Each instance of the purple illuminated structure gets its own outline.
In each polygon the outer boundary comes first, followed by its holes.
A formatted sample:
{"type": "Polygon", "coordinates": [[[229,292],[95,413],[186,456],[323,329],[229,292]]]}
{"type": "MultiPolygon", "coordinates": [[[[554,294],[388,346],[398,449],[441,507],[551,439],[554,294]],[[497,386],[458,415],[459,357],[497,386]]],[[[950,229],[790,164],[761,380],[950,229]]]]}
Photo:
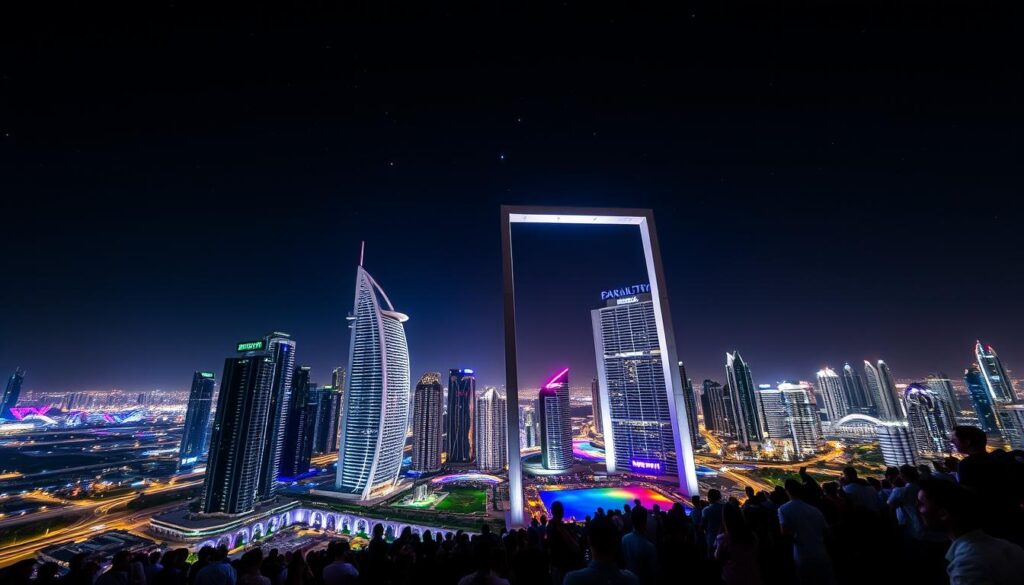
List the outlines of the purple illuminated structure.
{"type": "Polygon", "coordinates": [[[660,475],[663,470],[663,466],[662,461],[637,459],[635,458],[630,460],[631,470],[635,473],[650,475],[660,475]]]}
{"type": "Polygon", "coordinates": [[[30,407],[16,407],[10,408],[10,411],[16,420],[22,420],[27,416],[34,415],[43,416],[47,414],[51,407],[49,406],[34,406],[30,407]]]}
{"type": "Polygon", "coordinates": [[[542,456],[542,466],[548,471],[567,471],[573,466],[573,448],[570,415],[568,368],[564,368],[544,384],[539,392],[540,439],[542,456]]]}

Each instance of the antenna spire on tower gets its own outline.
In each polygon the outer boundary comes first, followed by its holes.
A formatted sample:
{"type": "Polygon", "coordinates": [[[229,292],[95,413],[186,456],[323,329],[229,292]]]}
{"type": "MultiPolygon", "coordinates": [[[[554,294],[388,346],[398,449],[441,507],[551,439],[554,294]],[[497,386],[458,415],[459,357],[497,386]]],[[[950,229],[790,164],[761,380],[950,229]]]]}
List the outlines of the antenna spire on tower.
{"type": "Polygon", "coordinates": [[[365,241],[361,241],[361,246],[360,255],[359,266],[362,267],[363,265],[365,249],[365,241]]]}

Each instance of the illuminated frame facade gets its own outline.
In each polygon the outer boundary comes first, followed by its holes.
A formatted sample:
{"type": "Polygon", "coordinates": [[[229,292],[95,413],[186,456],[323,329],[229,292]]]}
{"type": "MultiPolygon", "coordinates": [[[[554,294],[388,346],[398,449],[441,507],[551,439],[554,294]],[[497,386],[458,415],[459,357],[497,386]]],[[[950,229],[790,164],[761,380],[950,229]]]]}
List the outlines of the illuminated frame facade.
{"type": "Polygon", "coordinates": [[[649,209],[535,207],[531,206],[501,206],[501,217],[506,385],[507,398],[510,508],[507,523],[511,528],[525,525],[522,471],[518,430],[519,426],[518,412],[517,340],[511,226],[515,223],[538,223],[592,225],[633,225],[639,227],[653,300],[664,374],[674,438],[680,490],[688,496],[697,495],[698,487],[688,426],[683,382],[680,378],[675,341],[653,211],[649,209]]]}

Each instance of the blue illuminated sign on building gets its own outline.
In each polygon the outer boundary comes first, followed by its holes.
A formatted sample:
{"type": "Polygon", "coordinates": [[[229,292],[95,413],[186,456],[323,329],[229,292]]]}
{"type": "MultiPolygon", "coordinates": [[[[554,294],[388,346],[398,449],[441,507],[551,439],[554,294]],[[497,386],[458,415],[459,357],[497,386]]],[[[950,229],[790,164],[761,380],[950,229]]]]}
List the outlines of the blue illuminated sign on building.
{"type": "Polygon", "coordinates": [[[605,300],[631,296],[651,292],[650,284],[637,284],[613,289],[601,291],[601,300],[605,300]]]}

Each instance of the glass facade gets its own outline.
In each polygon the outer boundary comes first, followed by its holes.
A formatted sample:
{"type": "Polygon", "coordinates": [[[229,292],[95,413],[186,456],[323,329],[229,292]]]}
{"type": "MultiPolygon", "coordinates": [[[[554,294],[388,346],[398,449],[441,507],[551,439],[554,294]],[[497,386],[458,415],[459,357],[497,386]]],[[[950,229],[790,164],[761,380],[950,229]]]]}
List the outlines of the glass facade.
{"type": "Polygon", "coordinates": [[[466,465],[472,463],[474,459],[473,422],[473,409],[475,405],[475,381],[474,371],[470,369],[452,369],[449,373],[445,435],[446,464],[451,465],[466,465]]]}
{"type": "Polygon", "coordinates": [[[208,446],[208,435],[211,409],[215,383],[215,378],[213,372],[194,372],[183,429],[182,439],[179,451],[179,467],[186,468],[194,466],[203,455],[208,446]]]}
{"type": "Polygon", "coordinates": [[[442,439],[443,399],[444,390],[440,382],[442,375],[438,372],[429,372],[422,375],[416,387],[413,403],[413,441],[412,470],[423,472],[431,472],[439,470],[441,466],[442,439]]]}

